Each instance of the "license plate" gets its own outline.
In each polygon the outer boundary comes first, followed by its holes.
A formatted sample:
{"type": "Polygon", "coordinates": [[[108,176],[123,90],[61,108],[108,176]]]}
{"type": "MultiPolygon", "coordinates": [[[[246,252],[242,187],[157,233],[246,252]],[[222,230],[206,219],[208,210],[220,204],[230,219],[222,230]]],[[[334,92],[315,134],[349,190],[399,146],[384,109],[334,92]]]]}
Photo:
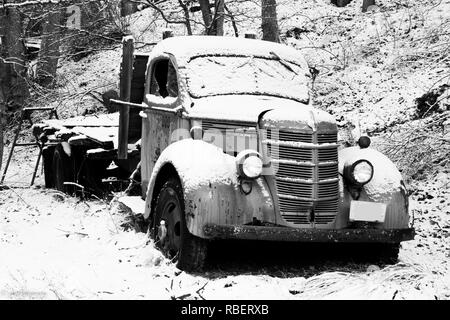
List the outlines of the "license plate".
{"type": "Polygon", "coordinates": [[[384,222],[385,218],[386,208],[386,204],[373,202],[361,201],[351,201],[350,208],[350,215],[349,217],[350,221],[358,221],[379,222],[384,222]]]}

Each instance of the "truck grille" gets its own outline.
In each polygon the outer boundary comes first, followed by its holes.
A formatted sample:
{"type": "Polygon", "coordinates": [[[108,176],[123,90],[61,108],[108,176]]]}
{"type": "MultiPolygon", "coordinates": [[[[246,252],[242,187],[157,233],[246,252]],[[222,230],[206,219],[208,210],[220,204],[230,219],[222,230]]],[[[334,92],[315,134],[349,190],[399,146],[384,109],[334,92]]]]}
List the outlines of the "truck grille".
{"type": "Polygon", "coordinates": [[[324,225],[334,222],[338,209],[338,195],[339,191],[338,178],[338,172],[337,133],[298,132],[283,130],[267,129],[267,139],[263,139],[263,144],[272,160],[272,165],[275,171],[276,186],[281,214],[286,221],[298,225],[324,225]]]}

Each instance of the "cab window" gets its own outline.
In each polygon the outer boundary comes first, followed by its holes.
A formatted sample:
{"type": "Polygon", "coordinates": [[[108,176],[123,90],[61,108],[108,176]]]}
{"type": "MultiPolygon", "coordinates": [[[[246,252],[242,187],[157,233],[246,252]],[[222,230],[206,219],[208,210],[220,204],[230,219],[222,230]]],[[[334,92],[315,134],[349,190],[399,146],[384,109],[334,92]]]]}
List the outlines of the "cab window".
{"type": "Polygon", "coordinates": [[[172,63],[169,59],[162,59],[154,63],[152,74],[150,89],[150,94],[163,97],[178,97],[178,84],[177,79],[176,70],[172,63]]]}

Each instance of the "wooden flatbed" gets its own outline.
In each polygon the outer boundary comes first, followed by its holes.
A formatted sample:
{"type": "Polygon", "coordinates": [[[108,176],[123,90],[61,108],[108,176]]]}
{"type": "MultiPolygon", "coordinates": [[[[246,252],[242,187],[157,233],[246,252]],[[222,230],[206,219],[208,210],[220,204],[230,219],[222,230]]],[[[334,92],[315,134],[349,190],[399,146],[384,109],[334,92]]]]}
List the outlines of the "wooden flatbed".
{"type": "Polygon", "coordinates": [[[109,178],[127,179],[136,168],[140,159],[140,139],[136,141],[129,141],[128,148],[128,160],[122,161],[118,159],[119,112],[116,113],[86,116],[80,116],[68,119],[49,119],[33,125],[32,129],[33,135],[43,143],[44,147],[43,151],[45,178],[46,187],[53,187],[62,191],[67,191],[67,185],[72,183],[90,187],[97,193],[101,188],[102,180],[109,178]],[[113,162],[115,170],[107,170],[113,162]]]}

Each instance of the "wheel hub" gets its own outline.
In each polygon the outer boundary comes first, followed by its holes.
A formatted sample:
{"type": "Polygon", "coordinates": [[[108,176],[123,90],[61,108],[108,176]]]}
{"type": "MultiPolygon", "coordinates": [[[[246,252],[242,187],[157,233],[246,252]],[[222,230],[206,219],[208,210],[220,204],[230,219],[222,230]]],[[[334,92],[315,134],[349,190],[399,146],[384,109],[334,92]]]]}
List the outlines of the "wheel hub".
{"type": "Polygon", "coordinates": [[[156,232],[159,245],[161,249],[168,258],[172,258],[176,257],[180,248],[181,235],[180,232],[180,220],[181,216],[179,203],[174,199],[169,200],[163,208],[159,222],[156,228],[156,232]]]}

